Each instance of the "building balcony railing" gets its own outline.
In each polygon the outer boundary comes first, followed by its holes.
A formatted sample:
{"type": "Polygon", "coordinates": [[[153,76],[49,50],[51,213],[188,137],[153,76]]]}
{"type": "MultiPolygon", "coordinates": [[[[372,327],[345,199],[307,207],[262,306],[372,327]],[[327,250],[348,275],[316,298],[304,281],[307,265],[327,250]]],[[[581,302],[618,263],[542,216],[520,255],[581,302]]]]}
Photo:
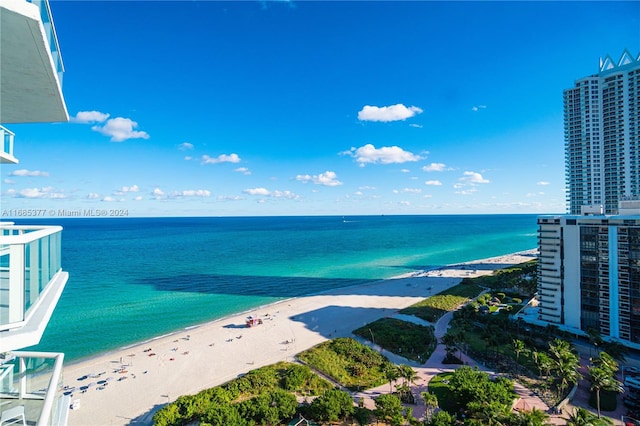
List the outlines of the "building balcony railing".
{"type": "Polygon", "coordinates": [[[11,410],[24,415],[26,424],[39,426],[58,425],[66,425],[70,403],[70,391],[63,392],[62,383],[62,372],[64,355],[60,353],[30,352],[7,352],[0,361],[0,399],[1,411],[5,413],[11,410]]]}
{"type": "Polygon", "coordinates": [[[0,163],[8,163],[15,164],[19,161],[13,156],[14,138],[15,134],[4,127],[0,125],[0,139],[2,142],[2,148],[0,151],[0,163]]]}
{"type": "Polygon", "coordinates": [[[33,345],[38,343],[66,283],[69,274],[61,270],[61,238],[62,226],[17,226],[10,222],[0,223],[0,353],[33,345]]]}
{"type": "Polygon", "coordinates": [[[62,87],[62,80],[64,71],[64,67],[60,51],[59,44],[48,0],[27,0],[27,2],[34,4],[39,8],[41,18],[48,44],[60,87],[62,87]]]}

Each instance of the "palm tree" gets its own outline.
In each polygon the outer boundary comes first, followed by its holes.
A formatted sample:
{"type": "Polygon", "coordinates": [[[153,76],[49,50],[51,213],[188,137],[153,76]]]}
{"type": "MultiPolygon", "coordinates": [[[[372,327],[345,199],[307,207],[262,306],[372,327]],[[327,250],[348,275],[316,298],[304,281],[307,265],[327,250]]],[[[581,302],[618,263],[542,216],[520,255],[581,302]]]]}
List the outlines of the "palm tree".
{"type": "Polygon", "coordinates": [[[419,376],[412,367],[403,364],[403,365],[398,366],[399,371],[399,375],[403,380],[402,386],[398,389],[401,395],[406,393],[410,393],[410,385],[415,383],[419,376]]]}
{"type": "Polygon", "coordinates": [[[600,390],[605,390],[614,391],[619,393],[623,392],[622,383],[615,379],[612,372],[606,368],[598,366],[590,366],[588,369],[590,376],[591,385],[590,390],[596,392],[598,418],[601,418],[600,395],[600,390]]]}
{"type": "Polygon", "coordinates": [[[426,411],[426,421],[430,422],[435,411],[438,407],[438,400],[437,396],[433,393],[429,392],[422,392],[421,395],[425,403],[426,411]]]}
{"type": "Polygon", "coordinates": [[[519,357],[521,353],[525,351],[526,347],[524,342],[523,341],[518,339],[513,339],[514,352],[516,356],[516,361],[519,362],[519,357]]]}
{"type": "Polygon", "coordinates": [[[588,336],[591,343],[596,349],[596,353],[598,353],[598,349],[604,342],[600,332],[596,328],[590,327],[587,331],[588,336]]]}
{"type": "Polygon", "coordinates": [[[541,410],[534,407],[532,410],[522,411],[518,411],[515,415],[515,420],[512,425],[523,426],[539,426],[550,425],[547,421],[549,419],[549,415],[545,412],[541,410]]]}
{"type": "Polygon", "coordinates": [[[592,364],[610,373],[611,376],[615,376],[619,368],[618,362],[610,355],[606,352],[602,351],[598,356],[592,360],[592,364]]]}
{"type": "Polygon", "coordinates": [[[446,334],[442,336],[441,341],[442,344],[445,345],[445,350],[448,356],[453,356],[456,351],[455,344],[456,346],[456,340],[453,334],[452,334],[448,332],[446,334]]]}
{"type": "Polygon", "coordinates": [[[549,351],[551,363],[551,368],[549,369],[555,373],[556,379],[560,380],[558,388],[559,394],[562,394],[569,384],[576,384],[582,376],[578,371],[580,364],[579,357],[573,352],[571,344],[568,342],[557,338],[549,344],[549,351]]]}
{"type": "Polygon", "coordinates": [[[400,379],[400,370],[398,366],[394,364],[390,363],[385,367],[384,372],[386,380],[389,381],[390,387],[390,391],[391,393],[393,389],[392,387],[392,383],[396,382],[399,377],[400,379]]]}
{"type": "Polygon", "coordinates": [[[595,415],[584,408],[576,407],[572,413],[567,420],[566,426],[607,426],[615,424],[609,418],[603,417],[599,418],[595,415]]]}

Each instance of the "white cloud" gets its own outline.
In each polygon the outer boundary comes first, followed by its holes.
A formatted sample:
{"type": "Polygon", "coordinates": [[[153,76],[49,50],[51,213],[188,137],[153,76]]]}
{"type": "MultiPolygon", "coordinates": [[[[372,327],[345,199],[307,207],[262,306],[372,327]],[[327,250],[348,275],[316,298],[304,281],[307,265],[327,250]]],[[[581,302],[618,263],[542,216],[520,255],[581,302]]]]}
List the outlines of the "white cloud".
{"type": "Polygon", "coordinates": [[[343,184],[337,178],[337,174],[332,171],[327,171],[318,175],[297,175],[295,180],[305,183],[311,182],[318,185],[331,186],[338,186],[343,184]]]}
{"type": "Polygon", "coordinates": [[[110,114],[97,111],[79,111],[75,117],[71,117],[70,120],[72,122],[86,124],[101,123],[108,119],[110,114]]]}
{"type": "Polygon", "coordinates": [[[402,104],[396,104],[396,105],[381,107],[365,105],[362,110],[358,112],[358,119],[362,121],[375,121],[386,122],[402,120],[412,117],[423,112],[421,108],[415,106],[407,107],[402,104]]]}
{"type": "Polygon", "coordinates": [[[465,171],[463,177],[459,178],[459,182],[460,181],[469,185],[483,184],[490,183],[490,181],[484,178],[480,173],[469,171],[465,171]]]}
{"type": "Polygon", "coordinates": [[[98,193],[90,192],[87,196],[88,199],[96,199],[100,198],[100,195],[98,193]]]}
{"type": "Polygon", "coordinates": [[[242,160],[240,158],[237,154],[233,153],[229,155],[222,154],[217,157],[211,157],[207,155],[202,155],[202,164],[215,164],[227,162],[232,163],[238,163],[242,160]]]}
{"type": "Polygon", "coordinates": [[[188,142],[184,142],[178,146],[178,149],[183,150],[190,150],[194,149],[194,145],[188,142]]]}
{"type": "Polygon", "coordinates": [[[261,187],[260,188],[246,189],[242,192],[249,194],[250,195],[261,195],[266,196],[270,195],[270,191],[265,188],[261,187]]]}
{"type": "Polygon", "coordinates": [[[5,178],[3,181],[3,183],[8,184],[15,184],[16,182],[16,181],[11,179],[5,178]]]}
{"type": "Polygon", "coordinates": [[[457,194],[464,195],[470,195],[478,191],[477,190],[476,188],[470,188],[470,189],[459,191],[454,192],[457,194]]]}
{"type": "Polygon", "coordinates": [[[107,202],[115,202],[116,200],[116,199],[110,196],[107,196],[103,198],[102,201],[107,202]]]}
{"type": "Polygon", "coordinates": [[[550,182],[544,181],[540,181],[536,183],[538,184],[537,185],[545,186],[550,184],[550,182]]]}
{"type": "Polygon", "coordinates": [[[280,191],[276,190],[271,193],[271,196],[277,198],[298,199],[299,197],[298,195],[288,190],[284,191],[280,191]]]}
{"type": "Polygon", "coordinates": [[[245,175],[251,175],[251,171],[248,168],[244,167],[240,167],[233,170],[236,172],[237,172],[241,173],[245,175]]]}
{"type": "Polygon", "coordinates": [[[58,199],[67,198],[66,194],[62,190],[57,190],[52,187],[44,187],[42,188],[26,188],[20,191],[12,190],[7,191],[8,194],[16,197],[23,198],[53,199],[58,199]]]}
{"type": "Polygon", "coordinates": [[[418,188],[404,188],[400,190],[393,190],[394,193],[412,193],[417,194],[422,192],[422,190],[418,188]]]}
{"type": "Polygon", "coordinates": [[[472,111],[476,112],[480,110],[478,109],[485,109],[488,107],[485,105],[477,105],[479,106],[474,106],[472,107],[472,111]]]}
{"type": "Polygon", "coordinates": [[[441,172],[447,170],[449,170],[444,163],[432,163],[430,164],[422,167],[422,170],[426,172],[441,172]]]}
{"type": "Polygon", "coordinates": [[[139,192],[139,188],[138,186],[134,184],[134,185],[129,187],[123,186],[120,190],[120,192],[126,193],[129,192],[139,192]]]}
{"type": "Polygon", "coordinates": [[[411,123],[413,124],[409,124],[410,127],[419,128],[423,128],[423,125],[417,124],[411,123]]]}
{"type": "Polygon", "coordinates": [[[430,186],[442,186],[442,182],[438,180],[427,180],[429,181],[425,181],[425,185],[430,186]]]}
{"type": "Polygon", "coordinates": [[[250,195],[254,195],[261,196],[277,198],[296,199],[300,198],[298,195],[288,190],[284,191],[275,190],[270,192],[267,188],[259,187],[261,188],[245,189],[243,192],[250,195]]]}
{"type": "Polygon", "coordinates": [[[410,173],[410,170],[408,169],[401,169],[400,171],[403,173],[410,173]]]}
{"type": "Polygon", "coordinates": [[[10,173],[9,176],[19,176],[40,177],[45,177],[49,176],[49,173],[44,171],[36,170],[19,169],[10,173]]]}
{"type": "Polygon", "coordinates": [[[207,190],[200,189],[198,190],[190,190],[176,191],[171,194],[172,198],[179,197],[210,197],[211,193],[211,192],[207,190]]]}
{"type": "Polygon", "coordinates": [[[412,162],[421,160],[421,157],[403,149],[397,146],[386,147],[382,147],[378,149],[372,144],[367,144],[359,148],[352,148],[348,151],[342,152],[341,155],[349,155],[355,158],[357,163],[363,168],[367,163],[378,164],[386,164],[412,162]]]}
{"type": "Polygon", "coordinates": [[[134,199],[134,201],[139,201],[143,200],[143,197],[141,196],[136,196],[134,199]]]}
{"type": "Polygon", "coordinates": [[[411,203],[408,201],[401,201],[397,204],[399,204],[403,206],[411,206],[411,203]]]}
{"type": "Polygon", "coordinates": [[[217,201],[239,201],[244,199],[243,197],[239,196],[218,196],[217,199],[217,201]]]}
{"type": "Polygon", "coordinates": [[[189,161],[193,159],[192,158],[191,156],[185,156],[184,159],[185,161],[189,161]]]}
{"type": "Polygon", "coordinates": [[[156,187],[152,192],[152,194],[151,195],[155,198],[153,199],[159,200],[165,198],[165,193],[158,187],[156,187]]]}
{"type": "Polygon", "coordinates": [[[128,118],[117,117],[112,119],[107,120],[103,126],[94,125],[91,129],[106,136],[110,136],[112,142],[122,142],[129,139],[149,139],[149,134],[143,131],[133,130],[138,127],[138,123],[128,118]]]}

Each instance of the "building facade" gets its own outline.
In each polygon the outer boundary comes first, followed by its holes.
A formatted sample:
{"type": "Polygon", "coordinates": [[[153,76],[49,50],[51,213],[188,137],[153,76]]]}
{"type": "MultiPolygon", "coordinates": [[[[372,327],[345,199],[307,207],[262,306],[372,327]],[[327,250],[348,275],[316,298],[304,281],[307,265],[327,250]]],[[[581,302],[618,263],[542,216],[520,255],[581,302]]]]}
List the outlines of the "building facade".
{"type": "MultiPolygon", "coordinates": [[[[21,350],[39,342],[68,280],[68,273],[62,269],[61,252],[61,226],[22,225],[7,220],[0,224],[0,424],[66,425],[70,403],[62,388],[62,371],[64,354],[21,350]]],[[[20,161],[14,153],[14,140],[20,137],[2,125],[10,123],[59,122],[68,120],[67,108],[62,93],[62,77],[64,69],[50,7],[47,0],[0,0],[0,142],[0,168],[10,168],[20,161]]]]}
{"type": "Polygon", "coordinates": [[[637,197],[640,193],[640,56],[634,57],[626,50],[616,63],[608,56],[600,61],[599,73],[576,81],[574,87],[564,91],[564,126],[567,204],[569,214],[580,215],[582,206],[602,205],[606,214],[616,214],[619,200],[625,197],[637,197]]]}
{"type": "Polygon", "coordinates": [[[539,236],[538,296],[539,320],[543,323],[556,325],[562,329],[579,334],[587,334],[590,329],[597,330],[603,337],[640,349],[640,209],[623,209],[621,215],[581,215],[542,216],[538,218],[539,236]]]}
{"type": "Polygon", "coordinates": [[[564,91],[564,117],[567,208],[569,215],[543,216],[538,218],[539,261],[538,266],[538,315],[535,321],[541,324],[553,324],[564,330],[585,335],[596,329],[605,339],[619,342],[640,350],[640,56],[634,58],[626,49],[617,64],[608,56],[600,62],[599,73],[576,81],[575,87],[564,91]]]}

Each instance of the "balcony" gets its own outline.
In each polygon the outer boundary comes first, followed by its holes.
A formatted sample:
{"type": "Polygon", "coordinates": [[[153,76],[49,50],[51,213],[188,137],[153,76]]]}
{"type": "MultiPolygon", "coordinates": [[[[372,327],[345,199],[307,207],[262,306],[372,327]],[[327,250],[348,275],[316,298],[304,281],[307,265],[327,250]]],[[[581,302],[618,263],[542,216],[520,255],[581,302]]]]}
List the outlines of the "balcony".
{"type": "Polygon", "coordinates": [[[0,0],[0,27],[2,31],[0,39],[0,63],[2,67],[0,90],[0,123],[68,122],[68,114],[62,91],[62,77],[64,70],[57,37],[48,1],[44,0],[0,0]]]}
{"type": "Polygon", "coordinates": [[[2,148],[0,151],[0,164],[4,163],[17,164],[18,160],[14,157],[13,153],[14,139],[14,133],[10,131],[4,127],[0,125],[0,139],[2,142],[2,148]]]}
{"type": "Polygon", "coordinates": [[[63,394],[62,383],[62,370],[64,355],[60,353],[26,352],[14,352],[5,355],[0,361],[0,409],[3,413],[12,410],[18,413],[24,413],[26,424],[39,426],[58,425],[66,425],[72,390],[66,390],[63,394]]]}
{"type": "Polygon", "coordinates": [[[64,288],[68,278],[68,273],[61,270],[61,226],[16,226],[9,222],[0,223],[0,353],[15,350],[34,345],[38,343],[64,288]]]}

